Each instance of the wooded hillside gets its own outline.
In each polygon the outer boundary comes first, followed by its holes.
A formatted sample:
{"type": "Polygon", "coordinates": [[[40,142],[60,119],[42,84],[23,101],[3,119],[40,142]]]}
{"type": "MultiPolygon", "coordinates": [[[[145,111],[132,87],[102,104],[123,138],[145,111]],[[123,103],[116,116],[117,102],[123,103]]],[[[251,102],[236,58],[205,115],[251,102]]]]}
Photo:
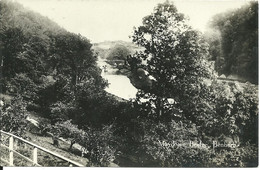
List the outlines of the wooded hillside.
{"type": "Polygon", "coordinates": [[[211,20],[210,25],[212,30],[208,32],[207,37],[210,47],[211,59],[215,61],[215,67],[219,74],[225,74],[226,76],[233,75],[240,77],[240,79],[244,79],[258,85],[258,2],[250,2],[250,3],[240,8],[235,10],[231,10],[217,15],[211,20]]]}

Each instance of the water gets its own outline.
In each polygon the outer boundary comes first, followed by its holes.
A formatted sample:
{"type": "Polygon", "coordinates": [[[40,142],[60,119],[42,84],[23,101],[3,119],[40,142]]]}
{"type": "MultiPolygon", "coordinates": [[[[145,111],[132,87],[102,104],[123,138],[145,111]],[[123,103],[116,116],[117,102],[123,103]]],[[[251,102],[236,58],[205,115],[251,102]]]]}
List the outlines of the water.
{"type": "Polygon", "coordinates": [[[116,73],[117,69],[106,63],[104,59],[101,59],[99,56],[97,64],[101,68],[107,67],[106,68],[106,72],[102,68],[102,77],[108,81],[109,85],[105,90],[109,93],[110,93],[124,99],[128,100],[136,97],[137,90],[131,83],[128,77],[124,75],[117,75],[116,73]]]}

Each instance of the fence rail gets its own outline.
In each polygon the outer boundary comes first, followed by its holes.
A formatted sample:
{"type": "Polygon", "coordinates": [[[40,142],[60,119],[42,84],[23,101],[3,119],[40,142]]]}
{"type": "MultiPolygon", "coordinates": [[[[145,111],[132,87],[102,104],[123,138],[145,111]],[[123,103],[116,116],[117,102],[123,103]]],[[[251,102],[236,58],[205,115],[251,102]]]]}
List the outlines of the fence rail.
{"type": "Polygon", "coordinates": [[[7,132],[0,130],[0,146],[5,148],[9,150],[9,161],[4,159],[0,157],[0,160],[6,163],[10,166],[15,166],[13,162],[14,162],[14,153],[27,160],[28,161],[33,163],[33,166],[43,166],[39,164],[38,165],[38,160],[37,158],[38,154],[37,154],[39,149],[40,150],[46,153],[62,160],[68,162],[70,166],[74,166],[83,167],[83,165],[76,162],[60,155],[51,151],[47,150],[47,149],[32,143],[22,138],[7,132]],[[29,158],[14,150],[14,139],[16,139],[20,141],[33,147],[32,154],[32,159],[29,158]],[[9,146],[2,144],[2,135],[4,135],[8,136],[9,140],[9,146]]]}

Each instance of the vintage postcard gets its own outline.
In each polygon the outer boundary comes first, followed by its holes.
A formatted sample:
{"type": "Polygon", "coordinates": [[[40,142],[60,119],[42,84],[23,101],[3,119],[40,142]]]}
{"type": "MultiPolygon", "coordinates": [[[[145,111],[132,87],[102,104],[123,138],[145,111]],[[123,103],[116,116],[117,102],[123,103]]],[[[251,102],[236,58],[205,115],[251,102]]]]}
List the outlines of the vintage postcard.
{"type": "Polygon", "coordinates": [[[0,0],[0,114],[0,166],[5,168],[28,167],[172,167],[186,168],[201,167],[209,168],[218,167],[258,167],[258,62],[258,1],[247,0],[41,0],[0,0]]]}

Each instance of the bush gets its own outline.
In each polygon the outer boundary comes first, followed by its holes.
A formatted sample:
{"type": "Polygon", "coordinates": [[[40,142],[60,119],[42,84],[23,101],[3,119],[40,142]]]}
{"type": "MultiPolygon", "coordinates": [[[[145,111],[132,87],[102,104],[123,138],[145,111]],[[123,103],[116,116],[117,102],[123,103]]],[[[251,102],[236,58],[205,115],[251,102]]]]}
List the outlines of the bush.
{"type": "Polygon", "coordinates": [[[87,137],[86,136],[86,141],[82,141],[81,145],[85,147],[87,151],[87,156],[86,156],[89,160],[88,166],[108,166],[110,162],[112,162],[115,158],[116,145],[116,140],[114,136],[113,135],[113,128],[114,128],[113,124],[105,126],[103,128],[99,130],[97,129],[91,128],[86,131],[87,137]]]}
{"type": "MultiPolygon", "coordinates": [[[[187,120],[183,120],[178,122],[174,121],[167,123],[159,123],[146,119],[139,119],[137,127],[139,127],[136,132],[138,137],[134,146],[139,157],[144,151],[148,160],[144,157],[140,157],[139,164],[136,166],[148,166],[173,167],[239,167],[258,166],[258,150],[256,145],[252,144],[240,145],[236,145],[236,147],[213,147],[213,143],[207,144],[201,139],[199,137],[199,132],[196,125],[187,120]]],[[[231,144],[232,141],[219,141],[220,143],[231,144]]]]}
{"type": "Polygon", "coordinates": [[[112,162],[115,158],[115,151],[116,151],[115,147],[117,144],[116,139],[113,134],[114,130],[114,125],[112,124],[108,126],[104,126],[100,129],[99,129],[92,127],[91,128],[85,127],[85,130],[79,129],[78,126],[72,123],[72,120],[68,120],[63,122],[58,122],[52,127],[51,132],[52,132],[54,137],[62,137],[70,140],[70,145],[69,150],[73,150],[72,149],[73,144],[77,143],[78,144],[82,147],[82,155],[87,154],[85,155],[89,160],[89,162],[87,166],[108,166],[110,162],[112,162]]]}
{"type": "Polygon", "coordinates": [[[71,120],[66,120],[68,121],[61,122],[57,122],[53,127],[52,131],[57,132],[58,132],[57,136],[62,137],[68,139],[70,139],[71,144],[70,145],[69,150],[71,150],[73,145],[73,144],[77,143],[81,143],[85,141],[86,139],[85,140],[86,135],[84,131],[80,129],[78,129],[78,126],[73,124],[71,120]]]}
{"type": "Polygon", "coordinates": [[[245,142],[256,143],[257,141],[257,136],[258,107],[258,91],[256,86],[248,83],[244,84],[233,82],[232,83],[218,82],[213,87],[214,100],[212,112],[208,114],[204,122],[201,126],[201,130],[208,136],[217,137],[223,134],[224,135],[233,138],[239,138],[240,140],[236,142],[247,143],[245,142]],[[225,129],[225,131],[222,130],[225,129]]]}
{"type": "Polygon", "coordinates": [[[73,107],[71,103],[64,104],[64,103],[59,101],[50,106],[50,117],[53,124],[55,124],[57,122],[65,121],[69,119],[68,114],[69,116],[70,111],[73,111],[73,107]]]}
{"type": "Polygon", "coordinates": [[[150,121],[145,120],[142,123],[144,130],[144,135],[141,141],[143,147],[148,155],[152,156],[153,160],[163,167],[189,167],[208,166],[209,156],[210,158],[209,146],[205,144],[201,143],[200,139],[196,137],[199,135],[195,125],[189,121],[182,121],[178,122],[172,121],[168,123],[157,123],[150,121]],[[202,146],[197,146],[200,144],[202,146]]]}
{"type": "Polygon", "coordinates": [[[0,118],[1,120],[0,119],[1,130],[8,132],[10,132],[16,135],[20,136],[24,135],[24,133],[27,127],[27,123],[26,116],[27,118],[26,107],[27,105],[23,100],[21,96],[17,96],[12,99],[10,105],[5,105],[3,106],[0,118]]]}
{"type": "Polygon", "coordinates": [[[210,160],[210,166],[213,167],[256,167],[258,164],[258,148],[254,145],[246,145],[244,146],[232,149],[223,149],[216,151],[212,151],[212,156],[210,160]]]}

